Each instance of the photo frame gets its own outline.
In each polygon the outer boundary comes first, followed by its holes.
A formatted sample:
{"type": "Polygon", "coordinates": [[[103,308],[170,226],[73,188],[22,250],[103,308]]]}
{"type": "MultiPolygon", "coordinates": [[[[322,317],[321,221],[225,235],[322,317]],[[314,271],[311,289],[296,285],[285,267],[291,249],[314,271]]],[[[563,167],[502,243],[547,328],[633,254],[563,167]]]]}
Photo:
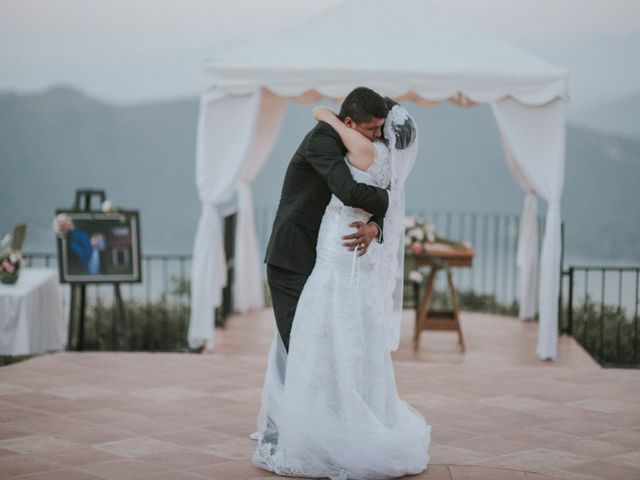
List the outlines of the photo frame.
{"type": "Polygon", "coordinates": [[[140,225],[138,211],[118,211],[107,213],[78,211],[58,209],[55,215],[62,214],[68,216],[74,226],[63,235],[58,237],[57,243],[60,283],[141,283],[140,225]]]}

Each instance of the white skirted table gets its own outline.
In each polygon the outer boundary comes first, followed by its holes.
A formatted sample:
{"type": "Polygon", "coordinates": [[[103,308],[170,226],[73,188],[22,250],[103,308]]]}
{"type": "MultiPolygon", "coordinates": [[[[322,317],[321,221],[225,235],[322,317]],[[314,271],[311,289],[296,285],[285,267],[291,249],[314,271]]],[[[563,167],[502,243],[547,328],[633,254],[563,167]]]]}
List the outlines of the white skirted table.
{"type": "Polygon", "coordinates": [[[65,293],[59,282],[57,269],[24,268],[21,273],[18,282],[13,285],[0,284],[0,355],[8,355],[12,356],[37,354],[49,351],[64,349],[67,339],[67,315],[65,315],[65,293]]]}

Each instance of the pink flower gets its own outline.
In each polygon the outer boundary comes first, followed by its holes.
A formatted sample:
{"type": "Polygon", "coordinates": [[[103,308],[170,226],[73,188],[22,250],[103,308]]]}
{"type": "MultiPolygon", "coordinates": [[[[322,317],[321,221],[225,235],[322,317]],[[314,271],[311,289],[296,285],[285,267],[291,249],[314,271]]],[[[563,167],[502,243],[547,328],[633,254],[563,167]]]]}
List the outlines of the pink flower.
{"type": "Polygon", "coordinates": [[[411,244],[410,249],[410,253],[415,256],[421,255],[423,253],[424,249],[423,245],[420,241],[416,241],[411,244]]]}
{"type": "Polygon", "coordinates": [[[6,271],[10,273],[14,273],[15,269],[13,265],[6,259],[5,258],[2,262],[2,266],[6,271]]]}

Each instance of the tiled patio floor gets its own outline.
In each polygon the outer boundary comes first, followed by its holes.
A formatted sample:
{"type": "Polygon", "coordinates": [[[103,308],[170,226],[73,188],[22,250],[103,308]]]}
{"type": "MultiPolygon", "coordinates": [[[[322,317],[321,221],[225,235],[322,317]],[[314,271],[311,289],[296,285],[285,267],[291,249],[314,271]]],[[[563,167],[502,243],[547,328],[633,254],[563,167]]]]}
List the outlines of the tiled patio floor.
{"type": "MultiPolygon", "coordinates": [[[[274,323],[270,310],[231,318],[226,330],[217,332],[215,352],[199,355],[160,353],[56,353],[0,368],[0,478],[67,480],[111,479],[115,480],[258,479],[275,477],[252,466],[249,459],[255,444],[247,437],[254,429],[267,352],[274,323]]],[[[556,362],[542,362],[535,357],[536,325],[507,317],[466,313],[462,316],[468,353],[459,354],[453,332],[424,332],[421,353],[414,355],[410,342],[412,319],[408,313],[400,349],[394,355],[399,389],[402,397],[423,413],[432,427],[431,462],[428,471],[411,479],[543,480],[548,478],[625,480],[640,479],[640,371],[600,369],[570,338],[560,338],[559,356],[556,362]]]]}

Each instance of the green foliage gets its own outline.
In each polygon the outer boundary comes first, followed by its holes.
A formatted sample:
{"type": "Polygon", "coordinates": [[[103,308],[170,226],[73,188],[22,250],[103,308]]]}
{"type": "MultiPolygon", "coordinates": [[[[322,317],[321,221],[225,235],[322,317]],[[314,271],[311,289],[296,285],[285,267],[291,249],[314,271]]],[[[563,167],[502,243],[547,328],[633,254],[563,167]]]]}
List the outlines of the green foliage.
{"type": "Polygon", "coordinates": [[[2,355],[4,356],[0,356],[0,367],[2,367],[6,366],[26,360],[27,360],[33,357],[33,355],[10,356],[6,356],[2,355]]]}
{"type": "Polygon", "coordinates": [[[178,303],[169,303],[163,298],[156,302],[146,303],[134,301],[124,302],[124,307],[126,323],[122,323],[115,305],[104,305],[100,300],[87,311],[85,321],[84,349],[89,350],[165,351],[189,351],[187,340],[188,325],[190,312],[189,306],[178,303]]]}
{"type": "MultiPolygon", "coordinates": [[[[640,351],[638,339],[637,323],[627,320],[625,309],[621,307],[593,302],[590,296],[586,296],[584,302],[578,307],[573,309],[572,324],[572,333],[574,337],[600,365],[607,367],[639,367],[640,351]]],[[[567,310],[568,306],[563,304],[563,312],[567,310]]]]}
{"type": "MultiPolygon", "coordinates": [[[[499,302],[495,295],[477,293],[472,290],[457,290],[459,306],[461,310],[480,312],[493,313],[501,315],[511,315],[513,316],[518,314],[518,303],[515,301],[508,305],[499,302]]],[[[452,308],[449,290],[438,290],[434,289],[430,302],[430,309],[439,310],[450,309],[452,308]]],[[[411,283],[405,284],[404,299],[404,308],[416,308],[415,303],[415,286],[411,283]]],[[[420,299],[424,291],[424,285],[420,285],[417,290],[420,299]]]]}

